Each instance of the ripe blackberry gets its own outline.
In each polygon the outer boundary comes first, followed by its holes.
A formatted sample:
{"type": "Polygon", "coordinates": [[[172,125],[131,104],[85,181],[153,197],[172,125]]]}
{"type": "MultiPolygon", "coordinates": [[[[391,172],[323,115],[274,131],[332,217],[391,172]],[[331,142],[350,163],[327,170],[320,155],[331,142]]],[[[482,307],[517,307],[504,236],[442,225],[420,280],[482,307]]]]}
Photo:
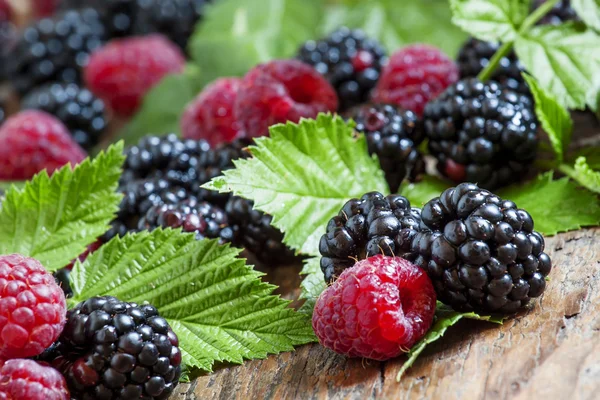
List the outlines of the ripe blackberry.
{"type": "Polygon", "coordinates": [[[307,41],[298,51],[297,58],[302,61],[311,65],[329,81],[336,91],[340,102],[339,107],[342,112],[350,107],[366,102],[371,91],[375,86],[379,78],[383,66],[387,60],[386,53],[382,46],[375,40],[368,38],[362,30],[351,30],[343,26],[324,39],[316,41],[307,41]]]}
{"type": "Polygon", "coordinates": [[[359,199],[351,199],[343,206],[338,215],[332,218],[328,223],[326,233],[320,238],[319,249],[322,256],[320,263],[326,282],[331,283],[346,269],[352,267],[357,261],[379,254],[402,257],[410,261],[415,257],[411,252],[411,245],[413,237],[417,234],[421,220],[419,208],[411,208],[410,202],[402,196],[398,195],[385,196],[377,192],[371,192],[364,195],[359,199]]]}
{"type": "MultiPolygon", "coordinates": [[[[500,47],[501,43],[488,42],[482,41],[474,38],[470,38],[464,43],[459,52],[457,61],[461,78],[476,77],[488,64],[490,60],[500,47]]],[[[512,90],[525,94],[530,94],[529,90],[522,76],[525,69],[513,50],[510,53],[501,59],[497,69],[491,77],[492,80],[499,82],[512,90]]]]}
{"type": "Polygon", "coordinates": [[[62,0],[60,4],[60,10],[65,10],[87,8],[93,8],[99,12],[102,21],[106,29],[107,39],[123,37],[131,35],[136,15],[139,8],[139,0],[62,0]]]}
{"type": "MultiPolygon", "coordinates": [[[[571,21],[579,21],[580,19],[577,14],[575,10],[572,8],[570,0],[561,0],[556,3],[548,13],[540,20],[539,24],[545,24],[558,25],[564,22],[571,21]]],[[[547,1],[545,0],[535,0],[533,4],[533,9],[537,8],[547,1]]]]}
{"type": "Polygon", "coordinates": [[[166,320],[160,316],[155,306],[124,302],[112,297],[94,297],[80,303],[68,312],[67,323],[54,353],[59,356],[50,361],[52,365],[64,374],[73,399],[167,399],[177,385],[181,370],[181,352],[178,346],[178,339],[166,320]]]}
{"type": "Polygon", "coordinates": [[[512,183],[525,175],[536,156],[538,141],[537,129],[538,125],[531,98],[508,89],[493,81],[483,83],[475,78],[468,78],[453,85],[439,97],[427,105],[424,114],[425,133],[429,139],[429,150],[438,160],[437,166],[440,173],[457,182],[470,181],[479,183],[482,187],[490,189],[512,183]]]}
{"type": "Polygon", "coordinates": [[[40,109],[53,115],[63,122],[77,143],[87,151],[97,145],[106,128],[107,124],[105,113],[105,107],[103,101],[94,96],[88,89],[81,87],[76,84],[52,83],[33,90],[24,98],[21,104],[21,109],[40,109]]]}
{"type": "Polygon", "coordinates": [[[541,296],[546,286],[545,278],[551,271],[551,260],[544,252],[544,240],[541,234],[533,230],[534,223],[528,212],[517,208],[515,203],[501,198],[471,183],[463,183],[454,188],[448,189],[425,205],[422,210],[422,231],[413,238],[412,250],[419,255],[414,262],[425,270],[432,280],[439,299],[457,310],[471,310],[487,313],[492,312],[511,313],[528,304],[531,298],[541,296]]]}
{"type": "Polygon", "coordinates": [[[289,261],[294,258],[294,252],[283,243],[283,233],[278,229],[270,225],[273,217],[253,208],[254,203],[250,200],[235,196],[231,196],[225,208],[231,225],[238,231],[238,239],[234,244],[244,247],[254,254],[259,261],[269,264],[277,264],[289,261]]]}
{"type": "Polygon", "coordinates": [[[146,214],[140,221],[138,226],[139,230],[152,230],[159,227],[168,228],[181,228],[185,232],[195,233],[198,240],[209,238],[213,239],[218,238],[221,243],[225,243],[234,241],[234,229],[229,226],[227,216],[224,210],[207,202],[200,202],[193,197],[176,204],[162,204],[151,207],[146,214]]]}
{"type": "Polygon", "coordinates": [[[102,45],[106,37],[104,27],[96,10],[89,9],[71,10],[51,18],[41,19],[25,29],[21,35],[10,59],[9,67],[11,82],[17,91],[23,95],[35,87],[51,81],[73,83],[79,83],[81,79],[81,69],[87,64],[90,53],[102,45]]]}
{"type": "Polygon", "coordinates": [[[413,111],[404,111],[392,105],[377,104],[360,106],[352,110],[348,116],[356,122],[356,130],[365,133],[370,154],[377,154],[381,167],[385,173],[386,179],[393,194],[397,191],[400,184],[404,179],[415,180],[417,176],[424,172],[425,166],[423,158],[417,148],[424,139],[424,135],[421,123],[413,111]]]}
{"type": "Polygon", "coordinates": [[[70,270],[66,268],[61,268],[52,274],[56,282],[63,291],[66,298],[72,297],[73,293],[70,283],[70,270]]]}
{"type": "Polygon", "coordinates": [[[8,66],[12,51],[16,43],[17,37],[17,32],[15,26],[10,21],[2,19],[1,10],[0,12],[0,83],[1,83],[9,78],[9,71],[8,66]]]}

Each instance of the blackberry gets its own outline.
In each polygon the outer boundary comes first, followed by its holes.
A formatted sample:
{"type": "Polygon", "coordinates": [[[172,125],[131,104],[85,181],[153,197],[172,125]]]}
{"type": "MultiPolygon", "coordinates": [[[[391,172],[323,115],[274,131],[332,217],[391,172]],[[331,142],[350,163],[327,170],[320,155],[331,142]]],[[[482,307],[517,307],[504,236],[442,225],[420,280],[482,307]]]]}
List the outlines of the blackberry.
{"type": "Polygon", "coordinates": [[[411,244],[413,239],[418,232],[421,221],[419,208],[411,208],[409,200],[399,195],[384,196],[377,192],[371,192],[364,195],[359,199],[351,199],[343,207],[337,216],[333,217],[328,223],[326,232],[320,239],[319,250],[322,256],[320,263],[326,282],[331,283],[346,269],[352,267],[357,261],[379,254],[402,257],[410,261],[414,259],[414,255],[411,250],[411,244]]]}
{"type": "Polygon", "coordinates": [[[523,177],[536,157],[538,141],[537,129],[538,125],[533,108],[533,102],[529,96],[520,94],[505,88],[493,81],[482,83],[474,77],[459,81],[448,89],[438,98],[426,106],[424,114],[425,133],[429,139],[429,150],[438,160],[437,166],[440,173],[457,182],[469,181],[477,182],[484,188],[491,189],[512,183],[523,177]]]}
{"type": "Polygon", "coordinates": [[[70,270],[66,268],[62,268],[53,273],[53,275],[58,285],[60,286],[64,293],[66,298],[72,297],[73,293],[70,283],[70,270]]]}
{"type": "Polygon", "coordinates": [[[105,106],[103,101],[94,96],[88,89],[81,87],[76,84],[52,83],[33,90],[23,99],[21,105],[22,109],[39,109],[47,112],[55,116],[63,122],[73,136],[76,142],[86,150],[90,150],[97,145],[106,128],[107,124],[105,113],[105,106]]]}
{"type": "Polygon", "coordinates": [[[406,178],[412,181],[424,172],[425,166],[423,158],[417,148],[424,139],[424,135],[421,123],[413,111],[404,111],[392,105],[366,105],[355,108],[349,115],[356,123],[356,130],[365,133],[370,154],[377,154],[381,165],[392,193],[397,192],[401,182],[406,178]]]}
{"type": "MultiPolygon", "coordinates": [[[[570,0],[559,0],[553,7],[539,22],[539,24],[545,24],[558,25],[564,22],[571,21],[581,21],[577,14],[575,10],[572,8],[570,0]]],[[[537,8],[547,1],[545,0],[535,0],[533,4],[534,9],[537,8]]]]}
{"type": "Polygon", "coordinates": [[[139,6],[139,0],[62,0],[60,4],[60,10],[68,10],[86,8],[93,8],[98,11],[106,30],[107,36],[110,39],[131,36],[133,27],[139,6]]]}
{"type": "Polygon", "coordinates": [[[141,305],[121,301],[113,297],[94,297],[80,303],[67,313],[67,323],[56,347],[47,355],[56,357],[49,362],[65,376],[72,399],[167,399],[177,385],[181,372],[181,352],[178,346],[178,339],[166,320],[160,316],[156,308],[151,305],[141,305]]]}
{"type": "MultiPolygon", "coordinates": [[[[464,43],[459,52],[457,62],[461,78],[476,77],[488,64],[490,60],[500,47],[500,43],[482,41],[474,38],[470,38],[464,43]]],[[[501,59],[497,69],[490,78],[513,90],[525,94],[531,94],[522,76],[525,69],[513,50],[510,53],[501,59]]]]}
{"type": "Polygon", "coordinates": [[[191,198],[175,204],[162,204],[151,207],[146,214],[140,221],[138,226],[139,230],[152,230],[158,227],[169,228],[182,228],[183,231],[195,233],[198,240],[206,238],[219,239],[221,243],[231,242],[234,241],[234,229],[229,226],[225,211],[206,202],[199,202],[196,198],[191,198]]]}
{"type": "Polygon", "coordinates": [[[235,196],[231,196],[226,206],[226,211],[231,225],[239,232],[238,238],[233,244],[244,247],[254,254],[259,261],[269,264],[277,264],[290,261],[294,258],[294,252],[283,243],[283,233],[278,229],[271,225],[272,220],[271,216],[253,208],[254,203],[250,200],[235,196]]]}
{"type": "Polygon", "coordinates": [[[381,70],[387,59],[385,51],[377,41],[366,37],[365,33],[359,30],[351,30],[343,26],[324,39],[316,41],[306,41],[296,54],[298,59],[311,65],[327,79],[336,90],[340,104],[340,111],[346,110],[353,106],[364,103],[368,100],[371,91],[375,86],[380,76],[381,70]]]}
{"type": "Polygon", "coordinates": [[[21,35],[11,56],[9,66],[11,82],[17,91],[23,95],[35,87],[50,82],[81,83],[81,70],[87,63],[91,52],[101,46],[106,39],[105,30],[97,10],[87,9],[67,11],[52,18],[45,18],[38,21],[26,28],[21,35]]]}
{"type": "Polygon", "coordinates": [[[529,213],[517,207],[515,203],[501,198],[470,183],[463,183],[454,188],[447,189],[441,195],[428,202],[422,209],[422,230],[413,239],[412,249],[418,256],[414,262],[423,268],[433,281],[439,300],[460,311],[512,313],[527,305],[531,298],[538,297],[544,292],[547,277],[551,269],[551,260],[544,251],[544,240],[541,234],[533,230],[535,224],[529,213]]]}
{"type": "Polygon", "coordinates": [[[8,64],[11,56],[11,52],[15,45],[17,36],[17,32],[15,27],[10,21],[2,20],[2,16],[0,14],[0,83],[1,83],[9,78],[8,64]]]}

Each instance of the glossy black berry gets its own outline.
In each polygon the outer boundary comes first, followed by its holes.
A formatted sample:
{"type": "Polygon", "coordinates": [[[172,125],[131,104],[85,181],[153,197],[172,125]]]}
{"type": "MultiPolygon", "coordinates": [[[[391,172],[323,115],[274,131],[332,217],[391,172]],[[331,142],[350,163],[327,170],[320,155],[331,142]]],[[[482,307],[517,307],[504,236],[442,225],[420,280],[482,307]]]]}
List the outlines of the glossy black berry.
{"type": "Polygon", "coordinates": [[[421,231],[414,236],[411,248],[417,255],[415,263],[425,270],[433,281],[439,300],[460,311],[472,310],[482,313],[512,313],[527,305],[532,298],[541,296],[545,288],[546,278],[551,269],[551,260],[544,251],[544,239],[539,233],[533,230],[534,224],[530,215],[510,201],[506,201],[474,184],[462,183],[456,187],[448,189],[424,205],[421,215],[421,231]]]}
{"type": "Polygon", "coordinates": [[[294,252],[283,243],[283,233],[278,229],[271,225],[272,218],[271,216],[253,208],[253,202],[249,200],[236,196],[232,196],[225,207],[230,222],[238,234],[237,239],[234,244],[245,247],[260,261],[267,264],[280,264],[294,259],[294,252]]]}
{"type": "Polygon", "coordinates": [[[80,303],[68,312],[66,325],[56,345],[44,354],[45,361],[49,362],[65,376],[72,399],[167,399],[177,385],[181,370],[181,356],[176,335],[171,330],[166,320],[158,315],[155,308],[119,301],[116,297],[93,297],[80,303]]]}
{"type": "Polygon", "coordinates": [[[22,109],[40,109],[53,115],[63,122],[73,136],[76,142],[85,149],[90,150],[97,145],[107,126],[106,112],[104,102],[95,96],[87,89],[75,84],[53,83],[32,90],[22,101],[21,105],[22,109]]]}
{"type": "Polygon", "coordinates": [[[418,232],[421,221],[419,208],[411,208],[410,202],[405,198],[399,195],[384,196],[376,191],[364,195],[359,199],[352,199],[345,204],[338,214],[329,221],[326,232],[320,239],[319,250],[322,256],[321,261],[321,266],[326,282],[332,282],[347,268],[351,267],[356,261],[379,254],[403,257],[409,260],[414,258],[411,248],[412,240],[418,232]]]}
{"type": "Polygon", "coordinates": [[[57,283],[61,288],[67,298],[72,297],[73,293],[71,286],[70,277],[70,270],[66,268],[62,268],[53,273],[53,275],[57,283]]]}
{"type": "Polygon", "coordinates": [[[361,30],[352,30],[342,27],[323,39],[316,41],[311,40],[303,44],[296,57],[304,62],[314,66],[332,85],[336,90],[340,103],[340,112],[367,101],[370,93],[378,81],[382,67],[387,61],[386,52],[377,41],[369,38],[361,30]]]}
{"type": "Polygon", "coordinates": [[[425,166],[423,158],[417,148],[423,140],[424,136],[422,125],[414,112],[401,110],[393,105],[365,105],[353,108],[347,116],[356,122],[355,130],[365,133],[370,154],[376,154],[384,172],[392,193],[396,192],[404,179],[414,180],[424,172],[425,166]]]}
{"type": "Polygon", "coordinates": [[[424,114],[424,128],[429,141],[429,150],[437,160],[437,167],[441,174],[457,182],[471,181],[476,182],[482,187],[491,189],[513,183],[525,177],[536,156],[538,141],[538,123],[534,112],[532,99],[528,96],[510,90],[493,81],[483,83],[475,78],[468,78],[458,82],[449,88],[437,99],[427,104],[424,114]]]}
{"type": "MultiPolygon", "coordinates": [[[[571,0],[559,0],[544,17],[540,20],[539,24],[545,24],[558,25],[565,22],[572,21],[579,21],[580,19],[571,4],[571,0]]],[[[545,0],[535,0],[533,4],[533,8],[537,8],[547,1],[545,0]]]]}
{"type": "Polygon", "coordinates": [[[93,8],[98,12],[105,27],[108,39],[117,38],[132,35],[133,31],[133,27],[139,6],[140,0],[61,0],[59,7],[60,10],[65,10],[87,8],[93,8]]]}
{"type": "Polygon", "coordinates": [[[0,84],[9,78],[9,73],[8,66],[12,51],[17,41],[17,31],[15,27],[11,22],[4,20],[2,15],[0,15],[0,84]]]}

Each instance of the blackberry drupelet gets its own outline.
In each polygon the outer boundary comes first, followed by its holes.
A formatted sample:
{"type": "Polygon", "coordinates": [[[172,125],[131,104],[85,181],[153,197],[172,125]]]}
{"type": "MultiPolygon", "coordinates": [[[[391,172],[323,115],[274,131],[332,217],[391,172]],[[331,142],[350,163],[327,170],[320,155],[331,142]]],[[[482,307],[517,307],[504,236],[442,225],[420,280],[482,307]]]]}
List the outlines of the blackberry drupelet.
{"type": "Polygon", "coordinates": [[[256,258],[262,262],[269,264],[277,264],[289,261],[294,258],[294,252],[283,243],[283,233],[278,229],[270,225],[273,217],[253,208],[253,201],[236,196],[232,196],[229,200],[225,208],[231,225],[238,231],[238,237],[234,244],[239,246],[243,246],[256,256],[256,258]]]}
{"type": "Polygon", "coordinates": [[[381,70],[387,59],[385,51],[377,41],[366,37],[365,33],[359,30],[351,30],[343,26],[324,39],[316,41],[308,41],[298,51],[297,58],[302,61],[311,65],[327,79],[336,90],[340,104],[339,108],[342,112],[353,106],[366,102],[371,91],[375,86],[379,78],[381,70]]]}
{"type": "Polygon", "coordinates": [[[113,297],[94,297],[80,303],[67,313],[67,323],[57,346],[51,354],[57,355],[50,363],[65,375],[72,399],[167,399],[177,385],[181,372],[181,352],[178,346],[178,339],[166,320],[160,316],[154,306],[123,302],[113,297]]]}
{"type": "MultiPolygon", "coordinates": [[[[579,21],[580,19],[577,14],[575,10],[572,8],[570,0],[561,0],[556,3],[548,13],[539,21],[539,24],[545,24],[558,25],[564,22],[573,21],[579,21]]],[[[534,9],[537,8],[547,1],[545,0],[535,0],[533,4],[534,9]]]]}
{"type": "Polygon", "coordinates": [[[413,238],[412,249],[418,256],[414,262],[423,268],[433,281],[439,299],[459,311],[473,310],[477,312],[512,313],[527,305],[531,298],[539,297],[545,289],[547,276],[551,269],[551,260],[544,252],[544,240],[541,234],[533,230],[534,223],[529,213],[517,207],[513,201],[505,200],[471,183],[463,183],[442,193],[440,197],[432,199],[422,209],[422,230],[413,238]]]}
{"type": "Polygon", "coordinates": [[[379,254],[402,257],[410,261],[414,259],[411,249],[412,240],[418,232],[421,221],[419,208],[411,208],[410,202],[402,196],[398,195],[385,196],[377,192],[371,192],[364,195],[359,199],[352,199],[345,204],[337,216],[333,217],[328,223],[326,232],[320,239],[319,250],[322,256],[320,265],[327,283],[333,282],[346,269],[352,267],[357,261],[379,254]]]}
{"type": "Polygon", "coordinates": [[[425,166],[423,158],[417,148],[424,139],[424,135],[421,123],[414,112],[402,110],[392,105],[377,104],[360,106],[352,110],[348,116],[356,122],[356,130],[365,133],[370,154],[377,154],[381,165],[392,193],[397,192],[401,182],[405,179],[414,180],[424,172],[425,166]]]}
{"type": "Polygon", "coordinates": [[[132,34],[133,27],[139,6],[140,0],[62,0],[60,4],[60,10],[80,9],[88,7],[93,8],[99,12],[103,23],[106,29],[108,39],[124,37],[132,34]]]}
{"type": "Polygon", "coordinates": [[[140,221],[138,226],[139,230],[152,230],[159,227],[168,228],[182,228],[183,231],[195,233],[198,240],[206,238],[214,239],[218,238],[221,243],[234,242],[234,229],[229,226],[227,216],[224,210],[207,202],[200,202],[194,198],[190,198],[181,202],[174,204],[162,204],[151,207],[146,214],[140,221]]]}
{"type": "Polygon", "coordinates": [[[35,87],[53,81],[71,83],[79,83],[81,79],[81,70],[87,63],[91,52],[101,46],[106,39],[105,30],[97,11],[90,8],[79,10],[71,10],[51,18],[45,18],[26,28],[21,35],[10,59],[9,67],[11,82],[15,88],[22,96],[35,87]]]}
{"type": "Polygon", "coordinates": [[[457,182],[469,181],[476,182],[482,187],[491,189],[512,183],[524,177],[536,156],[538,141],[537,129],[538,125],[531,98],[508,89],[493,81],[483,83],[475,78],[468,78],[453,85],[434,101],[427,104],[424,114],[425,133],[429,139],[429,150],[438,161],[437,166],[440,173],[457,182]]]}
{"type": "MultiPolygon", "coordinates": [[[[500,47],[501,43],[488,42],[482,41],[474,38],[470,38],[464,43],[459,52],[457,62],[461,78],[466,78],[475,77],[486,67],[493,56],[500,47]]],[[[501,59],[497,69],[490,78],[513,90],[525,94],[531,94],[522,76],[525,69],[517,57],[514,50],[501,59]]]]}
{"type": "Polygon", "coordinates": [[[24,98],[21,104],[22,109],[38,109],[49,113],[55,116],[64,123],[77,143],[88,151],[97,145],[107,126],[107,121],[105,113],[105,106],[103,101],[94,96],[89,90],[76,84],[52,83],[33,90],[24,98]]]}

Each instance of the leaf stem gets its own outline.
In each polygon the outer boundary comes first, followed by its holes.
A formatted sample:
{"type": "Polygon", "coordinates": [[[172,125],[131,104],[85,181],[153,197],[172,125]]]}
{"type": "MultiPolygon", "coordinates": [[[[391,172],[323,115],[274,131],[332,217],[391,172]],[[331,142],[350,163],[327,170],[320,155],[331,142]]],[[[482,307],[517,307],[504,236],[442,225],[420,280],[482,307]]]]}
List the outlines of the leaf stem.
{"type": "Polygon", "coordinates": [[[519,30],[519,34],[526,33],[532,27],[552,9],[560,0],[548,0],[534,10],[524,21],[519,30]]]}

